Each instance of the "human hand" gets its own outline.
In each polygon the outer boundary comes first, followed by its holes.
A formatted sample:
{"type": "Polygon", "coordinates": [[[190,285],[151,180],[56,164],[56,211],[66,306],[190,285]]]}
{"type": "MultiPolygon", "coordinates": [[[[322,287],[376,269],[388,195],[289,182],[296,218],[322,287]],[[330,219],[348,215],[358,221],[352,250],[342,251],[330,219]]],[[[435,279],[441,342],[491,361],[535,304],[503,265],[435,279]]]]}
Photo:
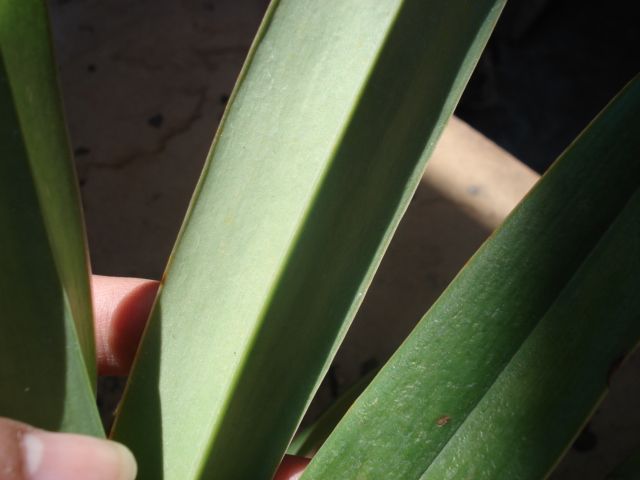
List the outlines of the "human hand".
{"type": "MultiPolygon", "coordinates": [[[[132,454],[125,446],[112,441],[74,434],[47,432],[13,420],[0,418],[0,480],[133,480],[138,470],[132,454]]],[[[92,282],[98,371],[100,375],[127,375],[129,371],[149,313],[158,289],[159,282],[141,279],[94,276],[92,282]]],[[[286,455],[273,480],[297,480],[308,463],[307,459],[286,455]]]]}

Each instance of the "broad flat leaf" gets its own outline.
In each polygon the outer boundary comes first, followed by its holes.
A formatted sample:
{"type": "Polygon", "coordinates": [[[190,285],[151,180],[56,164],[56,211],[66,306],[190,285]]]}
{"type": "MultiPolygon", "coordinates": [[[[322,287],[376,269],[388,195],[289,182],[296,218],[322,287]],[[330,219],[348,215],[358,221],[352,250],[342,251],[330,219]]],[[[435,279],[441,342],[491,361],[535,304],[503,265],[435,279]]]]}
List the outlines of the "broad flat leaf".
{"type": "Polygon", "coordinates": [[[391,236],[418,183],[426,161],[453,110],[502,7],[503,0],[376,0],[290,0],[271,3],[233,94],[187,216],[139,352],[112,436],[131,447],[140,465],[139,479],[268,479],[273,474],[358,307],[391,236]]]}
{"type": "Polygon", "coordinates": [[[640,82],[637,78],[613,101],[564,154],[467,265],[351,409],[315,457],[302,478],[308,480],[377,478],[428,479],[542,479],[548,474],[605,393],[611,367],[633,350],[640,338],[640,254],[640,82]]]}
{"type": "Polygon", "coordinates": [[[79,198],[58,89],[56,69],[49,29],[46,1],[0,0],[0,232],[0,303],[3,317],[0,326],[0,415],[28,422],[41,428],[104,435],[96,409],[94,393],[96,374],[88,263],[79,198]]]}
{"type": "Polygon", "coordinates": [[[315,420],[302,431],[298,434],[287,450],[287,454],[301,456],[308,456],[317,450],[328,437],[345,414],[359,396],[370,383],[378,372],[380,368],[376,368],[365,376],[360,379],[341,395],[315,420]]]}

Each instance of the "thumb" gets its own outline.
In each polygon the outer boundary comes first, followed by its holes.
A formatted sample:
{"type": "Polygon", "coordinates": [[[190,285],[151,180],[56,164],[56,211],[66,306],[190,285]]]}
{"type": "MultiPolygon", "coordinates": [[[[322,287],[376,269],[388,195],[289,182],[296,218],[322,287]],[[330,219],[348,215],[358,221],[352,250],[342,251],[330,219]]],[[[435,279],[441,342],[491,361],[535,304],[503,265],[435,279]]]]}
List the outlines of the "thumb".
{"type": "Polygon", "coordinates": [[[132,454],[126,447],[115,442],[74,434],[46,432],[16,421],[0,418],[0,480],[134,480],[137,472],[136,464],[132,454]]]}

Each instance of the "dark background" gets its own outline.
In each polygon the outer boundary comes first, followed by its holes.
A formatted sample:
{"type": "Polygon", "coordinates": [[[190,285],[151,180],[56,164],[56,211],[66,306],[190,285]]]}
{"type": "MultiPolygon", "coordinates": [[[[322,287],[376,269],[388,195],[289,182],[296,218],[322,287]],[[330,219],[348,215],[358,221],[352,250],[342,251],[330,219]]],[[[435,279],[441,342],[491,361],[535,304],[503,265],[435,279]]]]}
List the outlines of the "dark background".
{"type": "Polygon", "coordinates": [[[455,114],[541,174],[625,84],[640,72],[640,14],[637,2],[622,0],[604,2],[589,0],[510,0],[482,57],[455,114]]]}

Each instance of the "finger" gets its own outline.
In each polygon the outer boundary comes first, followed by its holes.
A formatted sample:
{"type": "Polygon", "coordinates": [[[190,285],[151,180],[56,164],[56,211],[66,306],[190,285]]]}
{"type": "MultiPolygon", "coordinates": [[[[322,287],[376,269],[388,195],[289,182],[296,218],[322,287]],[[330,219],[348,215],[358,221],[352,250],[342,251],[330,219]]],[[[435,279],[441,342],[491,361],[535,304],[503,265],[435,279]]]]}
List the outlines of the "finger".
{"type": "Polygon", "coordinates": [[[306,458],[290,455],[285,455],[273,479],[274,480],[295,480],[299,479],[310,460],[306,458]]]}
{"type": "Polygon", "coordinates": [[[0,479],[9,480],[134,480],[137,472],[136,464],[133,456],[127,448],[116,442],[80,435],[45,432],[16,421],[0,418],[0,479]]]}
{"type": "Polygon", "coordinates": [[[158,281],[131,278],[111,277],[94,275],[92,279],[96,348],[99,375],[127,375],[130,369],[159,286],[158,281]]]}

